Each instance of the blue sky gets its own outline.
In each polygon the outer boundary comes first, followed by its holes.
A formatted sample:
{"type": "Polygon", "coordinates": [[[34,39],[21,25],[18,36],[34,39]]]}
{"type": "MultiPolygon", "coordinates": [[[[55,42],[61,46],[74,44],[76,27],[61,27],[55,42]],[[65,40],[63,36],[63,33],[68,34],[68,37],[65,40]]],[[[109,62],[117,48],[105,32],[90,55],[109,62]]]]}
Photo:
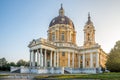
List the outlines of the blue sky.
{"type": "Polygon", "coordinates": [[[93,21],[96,31],[96,42],[99,43],[105,52],[109,53],[109,52],[114,45],[116,41],[120,40],[120,0],[0,0],[0,58],[4,57],[9,61],[13,61],[15,62],[19,60],[19,59],[23,59],[27,61],[29,60],[29,48],[27,47],[30,41],[34,39],[41,38],[39,37],[47,38],[47,32],[49,25],[50,21],[55,17],[58,16],[58,11],[60,8],[60,4],[62,3],[65,11],[65,15],[69,17],[73,22],[75,26],[75,28],[77,32],[77,44],[80,46],[82,46],[84,37],[83,30],[85,24],[87,20],[87,16],[88,12],[90,12],[92,21],[93,21]]]}

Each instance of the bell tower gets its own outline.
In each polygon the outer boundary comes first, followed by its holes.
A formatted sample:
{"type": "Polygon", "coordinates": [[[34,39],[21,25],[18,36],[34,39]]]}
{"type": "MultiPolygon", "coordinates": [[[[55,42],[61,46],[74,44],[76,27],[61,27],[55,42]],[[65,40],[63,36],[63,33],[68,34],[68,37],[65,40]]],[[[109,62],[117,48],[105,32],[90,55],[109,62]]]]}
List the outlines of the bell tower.
{"type": "Polygon", "coordinates": [[[84,28],[84,47],[89,47],[95,44],[95,29],[92,21],[91,20],[90,13],[88,13],[88,20],[85,25],[84,28]]]}

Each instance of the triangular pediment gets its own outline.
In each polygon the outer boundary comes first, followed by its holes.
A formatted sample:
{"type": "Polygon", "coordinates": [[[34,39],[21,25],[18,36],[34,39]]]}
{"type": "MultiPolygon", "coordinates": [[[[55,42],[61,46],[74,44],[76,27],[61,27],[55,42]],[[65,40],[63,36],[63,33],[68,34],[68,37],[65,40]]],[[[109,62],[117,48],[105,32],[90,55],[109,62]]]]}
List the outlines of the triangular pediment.
{"type": "Polygon", "coordinates": [[[30,47],[36,44],[36,40],[34,39],[33,39],[28,46],[29,47],[30,47]]]}

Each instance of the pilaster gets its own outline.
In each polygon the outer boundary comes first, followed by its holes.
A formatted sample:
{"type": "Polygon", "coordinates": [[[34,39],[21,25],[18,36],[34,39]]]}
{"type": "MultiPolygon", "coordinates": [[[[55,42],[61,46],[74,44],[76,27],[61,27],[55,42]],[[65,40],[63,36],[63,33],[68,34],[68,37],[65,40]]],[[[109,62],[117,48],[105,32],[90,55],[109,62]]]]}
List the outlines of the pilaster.
{"type": "Polygon", "coordinates": [[[93,68],[93,55],[94,54],[90,53],[90,68],[93,68]]]}
{"type": "Polygon", "coordinates": [[[52,52],[51,50],[50,57],[50,67],[52,67],[52,52]]]}
{"type": "Polygon", "coordinates": [[[84,69],[85,67],[85,54],[83,52],[83,61],[82,59],[83,63],[83,65],[82,63],[84,69]]]}

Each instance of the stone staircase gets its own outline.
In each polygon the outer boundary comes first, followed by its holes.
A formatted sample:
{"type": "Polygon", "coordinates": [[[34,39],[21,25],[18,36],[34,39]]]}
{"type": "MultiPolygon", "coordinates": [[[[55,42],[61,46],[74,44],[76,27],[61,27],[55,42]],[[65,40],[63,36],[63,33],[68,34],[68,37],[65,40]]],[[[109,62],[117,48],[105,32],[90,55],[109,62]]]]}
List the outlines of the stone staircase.
{"type": "Polygon", "coordinates": [[[70,72],[66,70],[64,70],[64,74],[70,74],[70,72]]]}

